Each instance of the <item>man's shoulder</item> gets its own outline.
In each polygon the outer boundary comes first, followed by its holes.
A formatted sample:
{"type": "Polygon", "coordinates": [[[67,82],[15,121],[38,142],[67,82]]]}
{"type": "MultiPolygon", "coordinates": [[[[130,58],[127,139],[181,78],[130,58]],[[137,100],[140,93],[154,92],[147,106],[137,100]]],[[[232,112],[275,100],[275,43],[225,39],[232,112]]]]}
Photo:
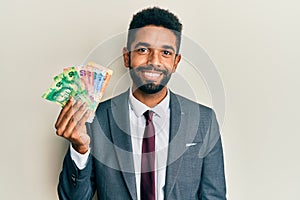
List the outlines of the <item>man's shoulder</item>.
{"type": "Polygon", "coordinates": [[[104,101],[99,104],[97,110],[110,109],[112,106],[121,102],[127,102],[125,101],[129,102],[125,99],[128,99],[128,91],[127,91],[125,92],[124,92],[108,99],[104,101]]]}
{"type": "Polygon", "coordinates": [[[203,104],[190,99],[181,95],[177,94],[173,92],[171,92],[171,96],[174,96],[170,99],[174,99],[175,96],[175,99],[182,105],[191,107],[195,107],[195,106],[199,108],[200,110],[200,111],[204,112],[208,112],[209,113],[213,112],[213,109],[208,106],[207,106],[203,104]]]}

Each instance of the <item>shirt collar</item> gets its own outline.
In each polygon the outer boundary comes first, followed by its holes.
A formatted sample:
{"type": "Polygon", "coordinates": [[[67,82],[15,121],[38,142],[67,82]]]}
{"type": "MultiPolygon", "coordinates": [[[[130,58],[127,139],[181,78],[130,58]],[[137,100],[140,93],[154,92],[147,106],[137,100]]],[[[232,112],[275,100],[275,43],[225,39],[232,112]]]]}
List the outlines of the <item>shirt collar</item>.
{"type": "Polygon", "coordinates": [[[165,117],[168,111],[169,107],[170,95],[169,90],[167,90],[167,94],[166,96],[159,104],[152,108],[150,108],[146,105],[141,102],[133,96],[132,89],[133,88],[130,88],[129,95],[129,103],[130,107],[133,111],[137,117],[141,117],[145,111],[150,110],[160,117],[163,118],[165,117]]]}

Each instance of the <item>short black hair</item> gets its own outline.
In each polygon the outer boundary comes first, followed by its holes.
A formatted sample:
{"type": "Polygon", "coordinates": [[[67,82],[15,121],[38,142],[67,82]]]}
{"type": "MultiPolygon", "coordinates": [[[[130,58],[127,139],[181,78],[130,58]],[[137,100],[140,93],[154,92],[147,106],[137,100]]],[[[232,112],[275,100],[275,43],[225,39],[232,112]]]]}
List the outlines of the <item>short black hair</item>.
{"type": "Polygon", "coordinates": [[[169,29],[174,33],[176,37],[177,47],[177,54],[179,51],[181,41],[182,25],[179,20],[178,17],[169,11],[158,7],[154,7],[150,8],[144,9],[143,10],[135,14],[132,19],[130,23],[129,28],[127,42],[127,47],[129,51],[131,44],[135,38],[135,33],[138,28],[141,28],[150,25],[161,26],[165,28],[169,29]]]}

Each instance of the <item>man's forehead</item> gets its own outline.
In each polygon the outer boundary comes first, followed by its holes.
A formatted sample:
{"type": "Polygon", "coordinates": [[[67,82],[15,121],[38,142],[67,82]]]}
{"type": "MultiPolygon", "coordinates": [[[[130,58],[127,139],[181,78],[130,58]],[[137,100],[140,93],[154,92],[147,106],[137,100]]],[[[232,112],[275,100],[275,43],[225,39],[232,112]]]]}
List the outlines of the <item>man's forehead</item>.
{"type": "Polygon", "coordinates": [[[161,47],[165,45],[172,46],[176,47],[176,37],[175,33],[171,30],[160,26],[156,26],[150,25],[152,26],[147,26],[142,28],[136,29],[134,30],[135,34],[135,38],[132,44],[134,46],[139,43],[146,43],[152,46],[154,46],[161,47]]]}

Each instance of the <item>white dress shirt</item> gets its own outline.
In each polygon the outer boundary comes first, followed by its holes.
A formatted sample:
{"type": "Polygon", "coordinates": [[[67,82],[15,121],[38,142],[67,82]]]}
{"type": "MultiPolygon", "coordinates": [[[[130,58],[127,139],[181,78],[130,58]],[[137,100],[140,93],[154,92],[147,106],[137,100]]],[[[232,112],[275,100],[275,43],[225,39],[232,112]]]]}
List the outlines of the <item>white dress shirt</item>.
{"type": "MultiPolygon", "coordinates": [[[[152,108],[150,108],[135,98],[132,93],[132,89],[130,89],[129,94],[129,110],[130,126],[132,145],[134,166],[136,181],[136,188],[138,200],[142,200],[140,198],[141,164],[142,148],[142,144],[143,136],[145,128],[146,120],[143,114],[145,111],[150,110],[154,112],[153,118],[153,122],[155,130],[155,163],[156,169],[155,174],[156,196],[157,200],[164,200],[164,190],[166,175],[166,169],[168,149],[169,134],[170,116],[169,104],[170,98],[169,92],[168,90],[167,95],[159,104],[152,108]]],[[[70,144],[71,151],[70,151],[72,160],[73,160],[79,169],[83,169],[86,165],[88,157],[90,150],[86,153],[82,155],[74,150],[70,144]]]]}
{"type": "Polygon", "coordinates": [[[138,100],[132,95],[132,91],[130,89],[129,100],[129,116],[131,121],[130,126],[132,145],[133,154],[135,171],[136,179],[136,186],[138,199],[140,199],[141,162],[142,150],[142,144],[143,136],[145,128],[146,120],[143,113],[149,110],[154,112],[152,121],[153,121],[155,132],[155,163],[156,169],[155,174],[156,196],[157,200],[164,200],[164,190],[166,174],[166,168],[168,148],[169,134],[169,121],[170,117],[169,104],[169,91],[167,95],[159,104],[152,108],[150,108],[138,100]]]}

